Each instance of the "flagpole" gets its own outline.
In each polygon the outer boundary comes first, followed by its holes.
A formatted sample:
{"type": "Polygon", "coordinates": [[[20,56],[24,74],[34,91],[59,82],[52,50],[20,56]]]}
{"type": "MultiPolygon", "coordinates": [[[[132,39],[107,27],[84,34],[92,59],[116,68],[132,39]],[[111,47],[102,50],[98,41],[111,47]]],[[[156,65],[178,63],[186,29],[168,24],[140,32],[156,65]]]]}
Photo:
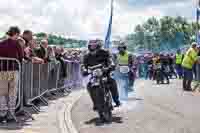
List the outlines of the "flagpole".
{"type": "Polygon", "coordinates": [[[196,42],[199,43],[199,22],[200,8],[200,0],[197,0],[197,12],[196,16],[197,14],[196,19],[196,42]]]}

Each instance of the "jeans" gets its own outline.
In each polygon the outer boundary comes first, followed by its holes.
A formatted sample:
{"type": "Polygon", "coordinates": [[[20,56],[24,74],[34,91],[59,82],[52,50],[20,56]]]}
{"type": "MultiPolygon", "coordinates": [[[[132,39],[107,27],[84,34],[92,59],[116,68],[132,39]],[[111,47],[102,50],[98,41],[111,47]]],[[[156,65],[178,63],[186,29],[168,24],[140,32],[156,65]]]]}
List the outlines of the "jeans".
{"type": "Polygon", "coordinates": [[[117,70],[116,73],[117,83],[118,81],[119,94],[120,100],[124,100],[128,99],[128,93],[130,89],[129,88],[130,86],[129,81],[129,77],[128,73],[124,73],[126,74],[119,72],[119,70],[117,70]]]}
{"type": "Polygon", "coordinates": [[[167,80],[168,83],[169,81],[169,74],[163,70],[161,70],[161,75],[162,81],[167,80]]]}
{"type": "Polygon", "coordinates": [[[148,76],[148,71],[149,73],[148,68],[148,64],[145,63],[144,66],[144,75],[143,75],[146,80],[148,76]]]}
{"type": "Polygon", "coordinates": [[[139,67],[139,77],[142,78],[144,77],[144,72],[145,74],[144,69],[144,64],[140,64],[139,67]]]}
{"type": "Polygon", "coordinates": [[[174,66],[172,65],[169,66],[170,70],[170,75],[169,75],[171,79],[173,76],[174,75],[177,79],[177,74],[174,69],[174,66]]]}
{"type": "Polygon", "coordinates": [[[129,91],[134,91],[134,86],[135,80],[130,80],[129,78],[129,88],[128,86],[129,91]]]}
{"type": "Polygon", "coordinates": [[[197,64],[194,64],[192,69],[195,81],[196,79],[197,81],[197,73],[196,68],[197,64]]]}
{"type": "MultiPolygon", "coordinates": [[[[19,73],[16,71],[12,71],[14,72],[6,72],[5,71],[6,75],[10,75],[7,73],[12,73],[16,76],[15,77],[14,79],[10,79],[10,80],[0,78],[0,117],[4,117],[6,116],[8,112],[12,115],[16,114],[15,113],[16,105],[17,95],[18,87],[19,73]]],[[[2,72],[0,75],[3,75],[2,72]]]]}
{"type": "Polygon", "coordinates": [[[147,70],[146,74],[146,78],[144,79],[148,80],[148,79],[152,80],[153,76],[153,70],[147,70]]]}

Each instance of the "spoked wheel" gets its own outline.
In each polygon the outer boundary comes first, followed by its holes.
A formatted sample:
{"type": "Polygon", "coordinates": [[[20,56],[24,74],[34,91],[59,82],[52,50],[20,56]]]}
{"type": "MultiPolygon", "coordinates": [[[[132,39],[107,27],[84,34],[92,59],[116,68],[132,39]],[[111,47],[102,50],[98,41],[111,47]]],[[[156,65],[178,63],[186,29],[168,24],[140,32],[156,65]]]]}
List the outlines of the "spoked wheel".
{"type": "Polygon", "coordinates": [[[108,112],[101,112],[97,113],[99,114],[99,117],[102,123],[106,122],[107,123],[111,123],[112,121],[112,112],[110,111],[106,111],[108,112]]]}
{"type": "Polygon", "coordinates": [[[109,122],[108,123],[112,122],[112,111],[113,109],[112,104],[112,100],[111,93],[108,91],[105,96],[105,107],[104,116],[105,122],[109,122]]]}
{"type": "Polygon", "coordinates": [[[101,121],[104,121],[104,116],[103,112],[98,112],[99,117],[101,121]]]}

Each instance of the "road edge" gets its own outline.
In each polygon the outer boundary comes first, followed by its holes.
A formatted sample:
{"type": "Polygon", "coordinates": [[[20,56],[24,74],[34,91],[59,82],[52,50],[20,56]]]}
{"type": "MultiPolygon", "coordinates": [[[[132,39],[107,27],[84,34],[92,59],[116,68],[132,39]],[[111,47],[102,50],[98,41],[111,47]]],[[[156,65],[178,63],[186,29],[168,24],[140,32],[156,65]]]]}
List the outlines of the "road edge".
{"type": "Polygon", "coordinates": [[[66,101],[68,102],[64,102],[64,106],[61,111],[59,111],[58,117],[59,117],[60,133],[78,133],[78,132],[73,123],[72,118],[72,111],[73,107],[75,104],[81,97],[84,94],[85,90],[86,89],[82,89],[76,92],[72,92],[70,98],[67,100],[66,101]]]}

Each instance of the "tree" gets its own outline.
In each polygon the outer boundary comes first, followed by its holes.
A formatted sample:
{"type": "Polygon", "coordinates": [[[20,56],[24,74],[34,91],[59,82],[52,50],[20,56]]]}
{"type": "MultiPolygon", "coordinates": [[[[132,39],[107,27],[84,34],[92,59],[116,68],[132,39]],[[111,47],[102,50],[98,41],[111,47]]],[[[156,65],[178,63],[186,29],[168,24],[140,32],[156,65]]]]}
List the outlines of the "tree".
{"type": "Polygon", "coordinates": [[[184,18],[179,16],[177,17],[172,17],[166,16],[159,19],[159,20],[154,17],[150,18],[145,22],[142,24],[136,26],[134,32],[126,36],[126,39],[130,50],[133,51],[135,50],[135,47],[140,48],[146,49],[154,51],[171,50],[176,49],[183,46],[183,45],[187,45],[191,43],[193,41],[195,41],[195,37],[196,33],[197,25],[196,23],[190,23],[184,18]]]}

